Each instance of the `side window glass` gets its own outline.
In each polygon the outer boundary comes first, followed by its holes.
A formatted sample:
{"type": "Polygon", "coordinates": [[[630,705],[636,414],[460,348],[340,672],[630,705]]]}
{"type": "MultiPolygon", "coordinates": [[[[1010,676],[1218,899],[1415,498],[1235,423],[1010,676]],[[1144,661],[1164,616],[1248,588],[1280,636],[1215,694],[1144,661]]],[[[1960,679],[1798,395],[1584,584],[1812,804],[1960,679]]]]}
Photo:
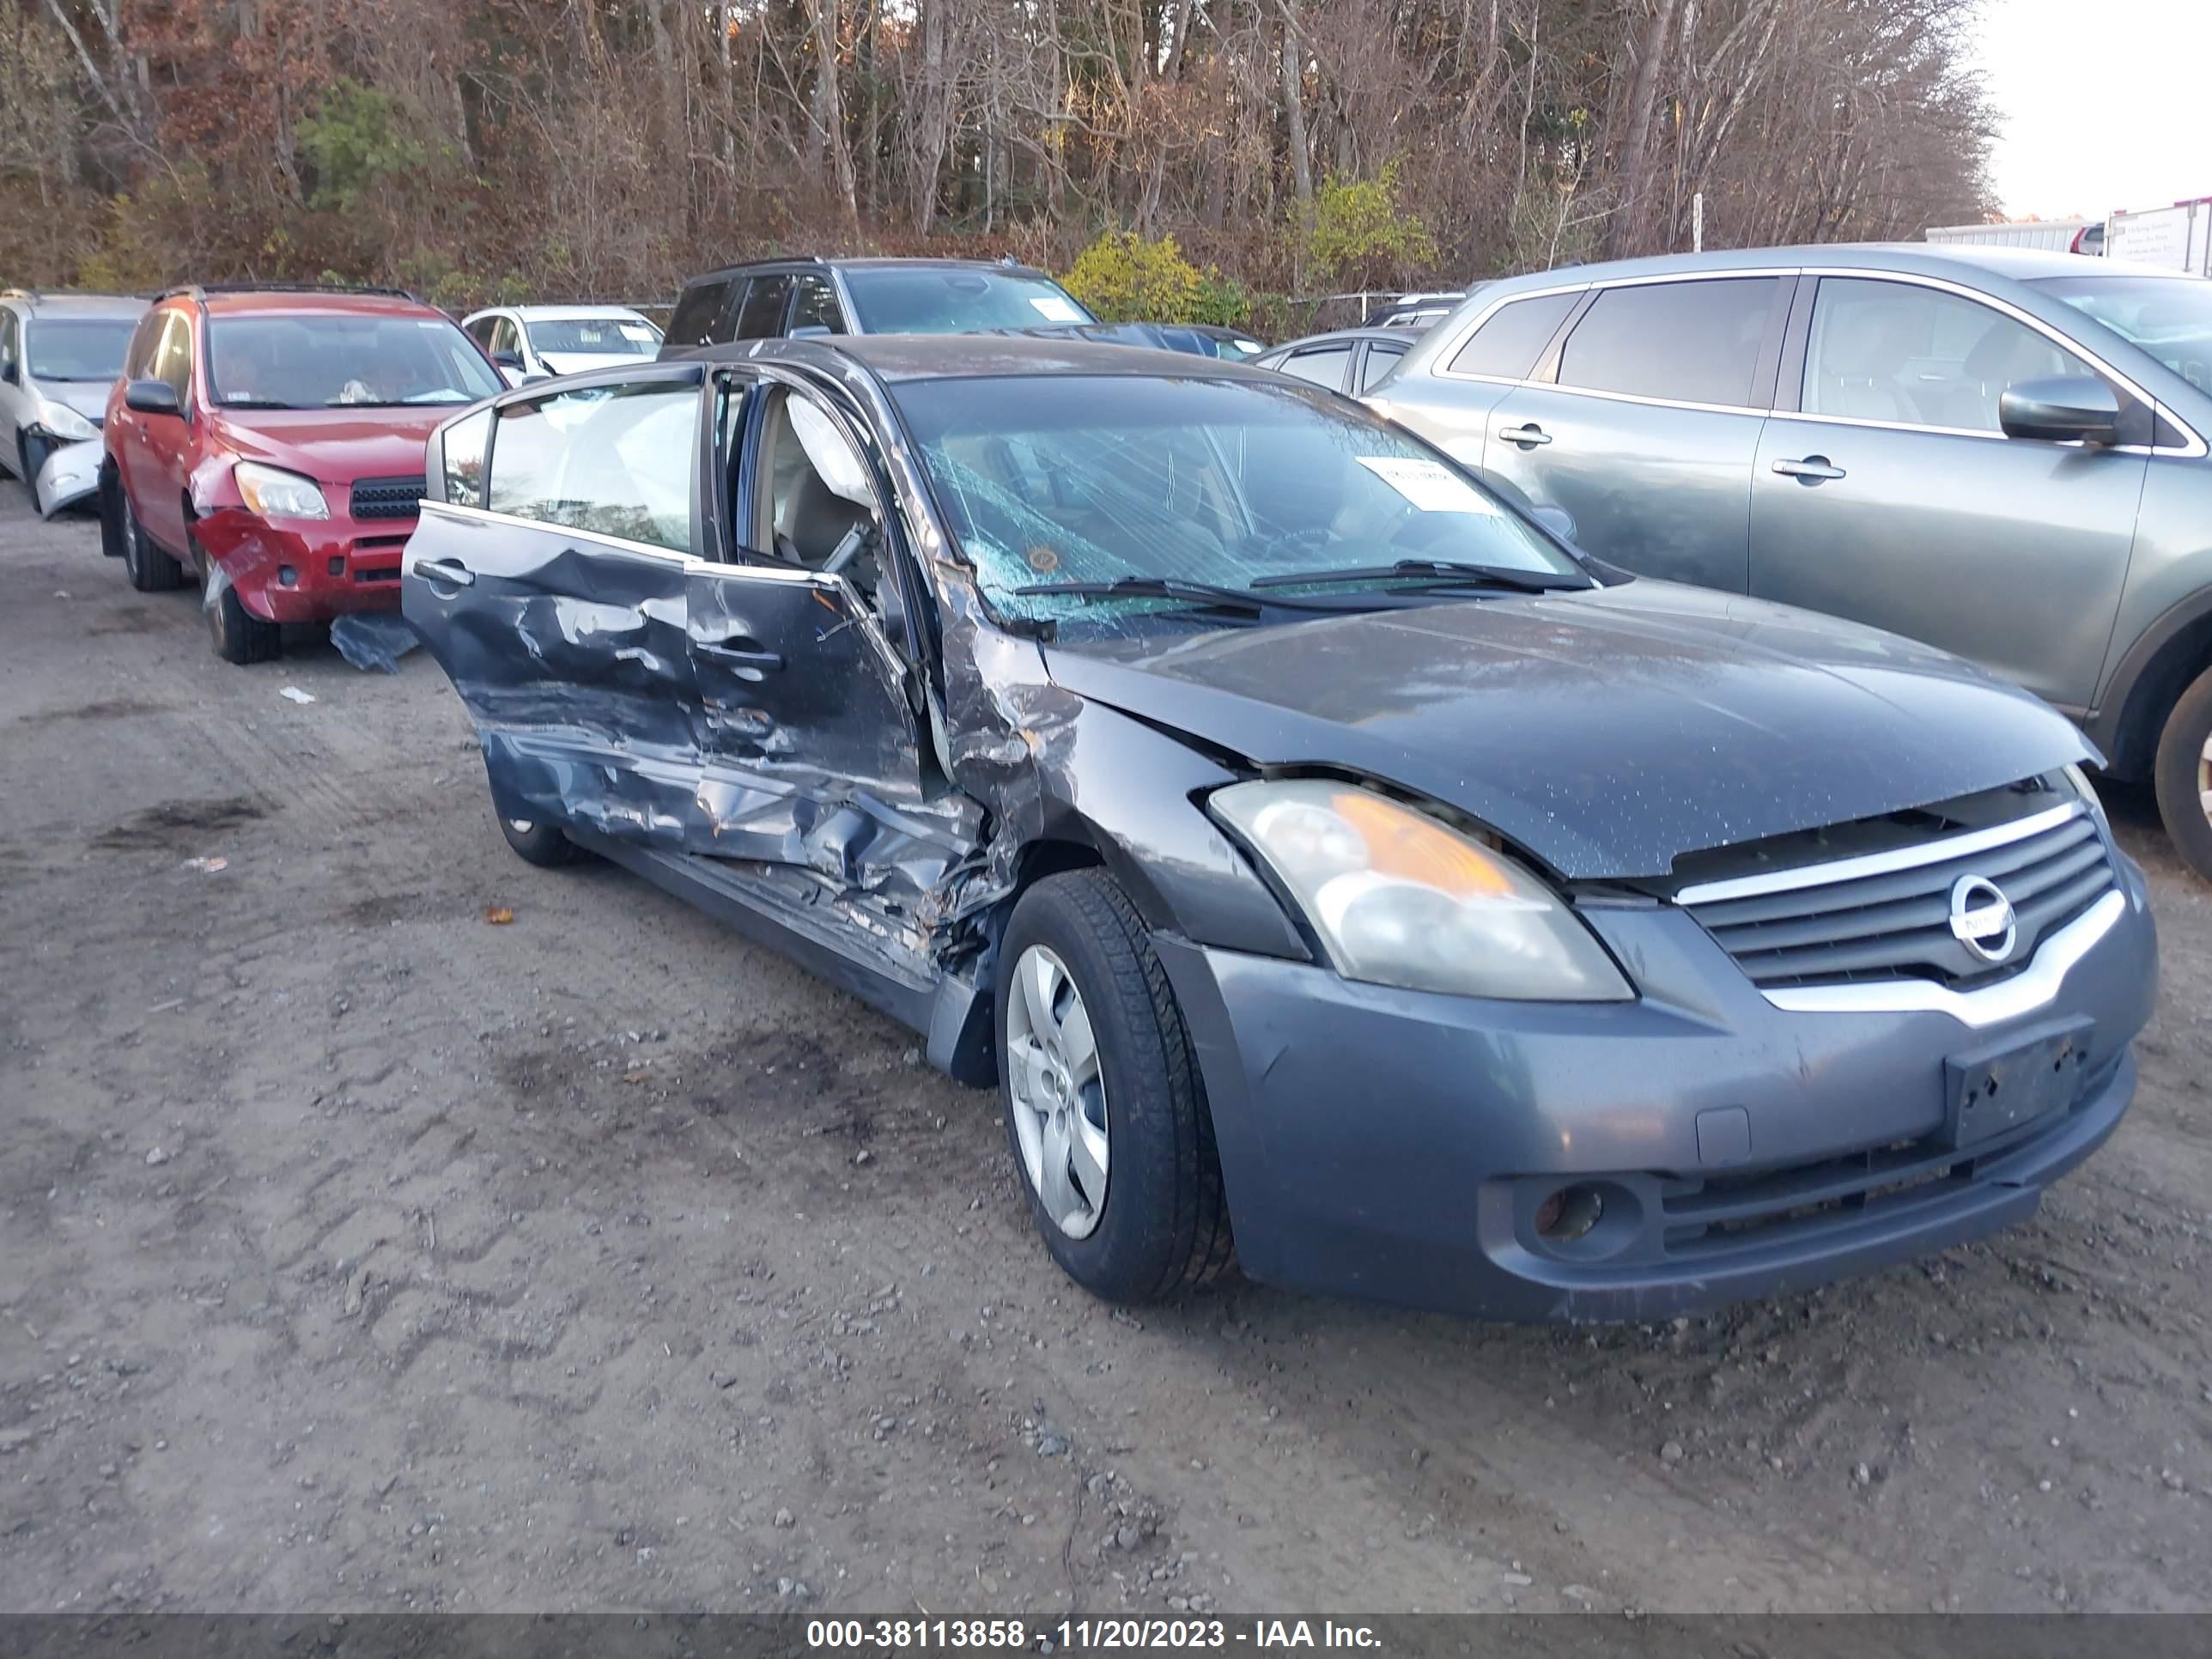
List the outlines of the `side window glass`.
{"type": "Polygon", "coordinates": [[[465,331],[480,345],[489,349],[491,331],[496,319],[489,318],[477,318],[465,325],[465,331]]]}
{"type": "Polygon", "coordinates": [[[498,408],[486,502],[490,510],[687,553],[693,550],[691,507],[700,393],[696,384],[651,382],[575,390],[498,408]]]}
{"type": "Polygon", "coordinates": [[[1779,279],[1762,277],[1630,285],[1601,292],[1565,343],[1558,379],[1561,386],[1672,401],[1740,407],[1750,404],[1756,368],[1779,279]]]}
{"type": "Polygon", "coordinates": [[[1351,354],[1349,346],[1334,346],[1293,354],[1280,365],[1282,371],[1296,377],[1334,389],[1340,389],[1344,383],[1346,365],[1351,354]]]}
{"type": "Polygon", "coordinates": [[[842,334],[847,331],[834,289],[825,276],[803,273],[796,278],[796,298],[789,325],[793,333],[807,327],[822,328],[833,334],[842,334]]]}
{"type": "Polygon", "coordinates": [[[1579,291],[1541,295],[1510,302],[1491,313],[1449,365],[1451,372],[1512,380],[1524,379],[1533,369],[1544,348],[1580,297],[1579,291]]]}
{"type": "Polygon", "coordinates": [[[15,313],[0,309],[0,371],[13,372],[17,358],[16,337],[17,325],[15,313]]]}
{"type": "Polygon", "coordinates": [[[165,313],[149,311],[135,330],[126,354],[125,374],[127,379],[149,379],[156,346],[165,326],[165,313]]]}
{"type": "Polygon", "coordinates": [[[732,285],[729,279],[696,283],[686,288],[680,295],[665,334],[665,343],[673,347],[690,347],[715,343],[715,332],[732,285]]]}
{"type": "Polygon", "coordinates": [[[847,568],[864,588],[872,585],[870,572],[852,563],[874,539],[878,517],[866,466],[844,433],[820,408],[804,398],[787,392],[778,398],[768,415],[759,494],[766,544],[779,558],[818,570],[843,553],[847,568]]]}
{"type": "Polygon", "coordinates": [[[2043,334],[1982,303],[1938,289],[1876,279],[1823,278],[1817,295],[1807,348],[1802,408],[1808,414],[1997,433],[1999,398],[2008,387],[2021,380],[2063,374],[2093,375],[2087,365],[2043,334]]]}
{"type": "Polygon", "coordinates": [[[487,408],[460,419],[445,430],[442,459],[443,500],[454,504],[475,507],[484,506],[484,466],[492,421],[492,411],[487,408]]]}
{"type": "Polygon", "coordinates": [[[504,316],[494,319],[490,348],[493,355],[506,353],[519,355],[519,332],[512,319],[504,316]]]}
{"type": "Polygon", "coordinates": [[[192,370],[191,318],[182,312],[172,313],[155,371],[155,376],[168,383],[175,392],[180,406],[188,406],[192,370]]]}
{"type": "Polygon", "coordinates": [[[793,282],[788,275],[779,273],[752,277],[738,315],[732,337],[738,340],[775,337],[782,333],[783,314],[793,282]]]}
{"type": "Polygon", "coordinates": [[[1371,388],[1398,364],[1407,349],[1401,345],[1370,343],[1361,372],[1358,389],[1363,392],[1371,388]]]}

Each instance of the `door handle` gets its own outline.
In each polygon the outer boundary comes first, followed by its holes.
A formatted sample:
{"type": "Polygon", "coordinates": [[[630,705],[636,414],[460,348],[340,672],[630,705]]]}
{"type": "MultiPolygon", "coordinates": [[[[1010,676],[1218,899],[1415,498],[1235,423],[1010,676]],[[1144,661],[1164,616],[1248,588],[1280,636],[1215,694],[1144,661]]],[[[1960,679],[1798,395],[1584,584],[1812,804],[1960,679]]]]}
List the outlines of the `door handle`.
{"type": "Polygon", "coordinates": [[[476,576],[467,568],[455,562],[442,560],[423,560],[416,562],[414,568],[416,574],[422,579],[456,586],[468,586],[473,584],[476,576]]]}
{"type": "Polygon", "coordinates": [[[1532,421],[1519,428],[1500,428],[1497,434],[1500,439],[1517,444],[1526,448],[1552,443],[1553,438],[1532,421]]]}
{"type": "Polygon", "coordinates": [[[1811,483],[1843,478],[1847,476],[1845,471],[1831,464],[1826,457],[1816,454],[1798,460],[1778,459],[1771,464],[1771,470],[1777,474],[1796,477],[1811,483]]]}
{"type": "Polygon", "coordinates": [[[780,670],[784,666],[784,659],[780,653],[744,645],[717,642],[697,642],[694,647],[705,655],[760,672],[780,670]]]}

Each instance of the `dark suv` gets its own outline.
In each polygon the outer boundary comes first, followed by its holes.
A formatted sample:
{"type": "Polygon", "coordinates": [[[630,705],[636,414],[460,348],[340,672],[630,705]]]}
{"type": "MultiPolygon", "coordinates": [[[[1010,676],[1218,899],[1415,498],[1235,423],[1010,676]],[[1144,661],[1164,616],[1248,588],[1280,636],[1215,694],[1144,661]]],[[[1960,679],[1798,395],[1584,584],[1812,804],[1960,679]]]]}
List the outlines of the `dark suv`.
{"type": "Polygon", "coordinates": [[[773,259],[721,269],[695,277],[683,289],[666,332],[662,353],[744,339],[890,333],[975,333],[1028,327],[1092,325],[1097,319],[1047,274],[1017,264],[938,258],[873,258],[831,260],[809,256],[773,259]]]}

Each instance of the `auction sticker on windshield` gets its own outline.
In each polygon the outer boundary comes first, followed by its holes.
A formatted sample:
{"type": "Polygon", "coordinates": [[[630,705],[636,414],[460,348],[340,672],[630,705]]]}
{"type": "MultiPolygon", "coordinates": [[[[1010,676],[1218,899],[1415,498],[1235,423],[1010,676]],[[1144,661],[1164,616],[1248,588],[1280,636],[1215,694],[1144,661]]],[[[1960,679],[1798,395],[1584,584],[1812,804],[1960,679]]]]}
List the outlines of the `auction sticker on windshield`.
{"type": "Polygon", "coordinates": [[[1057,295],[1030,296],[1029,302],[1035,310],[1048,322],[1075,324],[1083,321],[1082,316],[1070,301],[1057,295]]]}
{"type": "Polygon", "coordinates": [[[1489,499],[1442,462],[1414,458],[1390,457],[1355,457],[1357,460],[1422,511],[1495,515],[1498,510],[1489,499]]]}

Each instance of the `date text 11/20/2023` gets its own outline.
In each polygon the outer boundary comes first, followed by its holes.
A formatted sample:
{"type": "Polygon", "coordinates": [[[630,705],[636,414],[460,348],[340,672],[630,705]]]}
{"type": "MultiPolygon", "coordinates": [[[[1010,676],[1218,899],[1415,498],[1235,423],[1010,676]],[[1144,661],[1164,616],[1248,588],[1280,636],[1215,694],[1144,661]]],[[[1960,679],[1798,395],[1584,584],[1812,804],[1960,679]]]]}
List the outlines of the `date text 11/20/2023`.
{"type": "Polygon", "coordinates": [[[806,1625],[806,1644],[812,1649],[877,1651],[979,1650],[999,1651],[1123,1649],[1329,1648],[1376,1650],[1382,1643],[1370,1626],[1304,1619],[1231,1621],[1217,1619],[1083,1619],[1036,1624],[1019,1620],[968,1618],[964,1619],[811,1620],[806,1625]]]}

